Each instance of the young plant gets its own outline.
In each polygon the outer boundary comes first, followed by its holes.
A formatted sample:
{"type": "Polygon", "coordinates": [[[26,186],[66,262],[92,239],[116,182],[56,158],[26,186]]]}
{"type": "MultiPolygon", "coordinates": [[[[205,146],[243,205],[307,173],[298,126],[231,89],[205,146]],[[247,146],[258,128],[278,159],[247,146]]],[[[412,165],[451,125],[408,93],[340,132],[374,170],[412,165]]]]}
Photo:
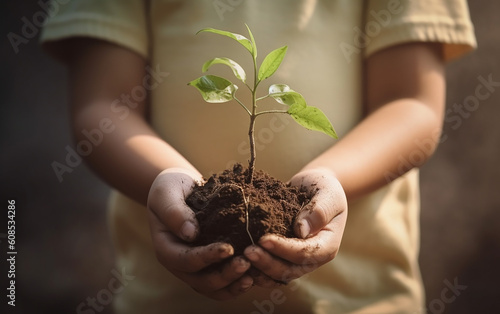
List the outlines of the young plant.
{"type": "Polygon", "coordinates": [[[205,28],[196,33],[207,32],[214,33],[231,38],[239,43],[251,54],[253,62],[253,85],[248,85],[246,73],[238,63],[226,57],[212,59],[204,63],[202,67],[202,72],[206,72],[213,64],[224,64],[231,68],[236,78],[248,87],[252,96],[250,109],[236,97],[237,85],[222,77],[211,75],[206,75],[187,83],[198,89],[206,102],[211,103],[223,103],[234,99],[245,111],[249,117],[249,127],[248,134],[250,145],[250,156],[247,183],[252,183],[255,165],[256,154],[254,132],[256,118],[261,115],[277,113],[282,114],[288,114],[299,124],[308,129],[322,132],[332,137],[338,138],[329,120],[321,110],[315,107],[307,105],[303,96],[284,84],[274,84],[269,87],[268,94],[257,98],[257,88],[262,81],[272,76],[279,67],[287,51],[287,46],[273,50],[266,56],[258,68],[257,63],[257,48],[251,29],[246,25],[249,35],[249,39],[242,35],[212,28],[205,28]],[[257,111],[257,102],[270,97],[281,104],[287,106],[287,110],[269,110],[257,111]]]}

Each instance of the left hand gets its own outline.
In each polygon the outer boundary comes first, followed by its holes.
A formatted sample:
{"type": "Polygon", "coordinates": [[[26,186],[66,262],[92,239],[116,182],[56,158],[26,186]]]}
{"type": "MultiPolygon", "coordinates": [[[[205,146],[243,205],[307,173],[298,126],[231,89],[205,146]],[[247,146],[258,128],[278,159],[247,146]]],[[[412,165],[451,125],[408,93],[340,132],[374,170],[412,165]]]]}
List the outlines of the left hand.
{"type": "Polygon", "coordinates": [[[148,204],[150,228],[154,249],[158,260],[168,271],[199,293],[215,300],[227,300],[232,299],[249,290],[253,282],[252,278],[244,273],[251,267],[249,262],[240,256],[234,257],[225,262],[219,271],[207,271],[207,268],[216,263],[220,263],[234,254],[234,249],[230,244],[218,242],[203,246],[195,246],[191,244],[199,234],[199,226],[193,211],[185,202],[185,198],[191,193],[196,182],[203,182],[200,174],[191,170],[182,168],[168,168],[160,173],[156,178],[151,187],[148,199],[148,204]]]}
{"type": "Polygon", "coordinates": [[[244,254],[261,273],[254,278],[254,284],[263,287],[273,287],[280,283],[287,283],[312,271],[333,259],[338,252],[347,218],[347,202],[344,190],[332,171],[320,168],[301,171],[289,181],[293,185],[304,189],[312,196],[311,200],[301,211],[298,215],[295,223],[294,230],[298,238],[287,238],[273,234],[264,235],[259,241],[258,245],[253,245],[246,248],[244,254]]]}

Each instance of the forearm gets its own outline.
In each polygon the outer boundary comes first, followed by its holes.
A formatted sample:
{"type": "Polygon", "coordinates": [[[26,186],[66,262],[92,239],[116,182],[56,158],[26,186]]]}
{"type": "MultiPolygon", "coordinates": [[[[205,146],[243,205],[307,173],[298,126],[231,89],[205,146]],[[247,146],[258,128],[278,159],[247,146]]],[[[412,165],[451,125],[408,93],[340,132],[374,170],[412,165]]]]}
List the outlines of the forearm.
{"type": "MultiPolygon", "coordinates": [[[[105,101],[83,107],[86,108],[75,114],[73,120],[73,130],[77,142],[87,140],[82,131],[98,130],[102,129],[101,122],[106,121],[108,125],[105,132],[100,131],[103,135],[102,141],[93,147],[90,154],[84,158],[92,169],[104,180],[112,186],[131,198],[145,205],[150,187],[156,176],[164,169],[174,167],[180,167],[191,171],[195,174],[199,174],[197,170],[181,155],[173,148],[159,137],[141,115],[131,110],[126,117],[114,113],[110,110],[111,102],[105,101]]],[[[124,103],[122,108],[126,107],[124,103]]]]}
{"type": "Polygon", "coordinates": [[[413,99],[400,99],[389,103],[381,107],[366,118],[335,145],[308,164],[304,169],[321,168],[327,168],[333,171],[341,183],[349,200],[354,199],[375,190],[402,175],[412,168],[421,166],[433,152],[437,144],[437,140],[441,127],[441,119],[427,106],[421,102],[413,99]]]}
{"type": "Polygon", "coordinates": [[[435,150],[442,125],[445,97],[444,65],[439,44],[425,43],[411,43],[394,46],[378,52],[368,58],[365,64],[365,84],[364,89],[366,110],[369,115],[333,147],[307,165],[307,169],[312,168],[325,167],[334,171],[344,189],[349,200],[366,194],[390,182],[415,167],[421,166],[435,150]]]}
{"type": "Polygon", "coordinates": [[[66,40],[62,45],[68,56],[71,114],[73,133],[77,144],[88,140],[89,133],[99,138],[94,140],[89,152],[85,153],[85,160],[98,175],[113,187],[142,204],[146,205],[149,189],[157,175],[166,168],[179,167],[192,171],[194,176],[200,175],[189,162],[156,134],[146,120],[148,108],[147,97],[131,100],[132,96],[131,92],[147,83],[152,77],[146,72],[147,60],[132,51],[104,41],[82,38],[66,40]]]}

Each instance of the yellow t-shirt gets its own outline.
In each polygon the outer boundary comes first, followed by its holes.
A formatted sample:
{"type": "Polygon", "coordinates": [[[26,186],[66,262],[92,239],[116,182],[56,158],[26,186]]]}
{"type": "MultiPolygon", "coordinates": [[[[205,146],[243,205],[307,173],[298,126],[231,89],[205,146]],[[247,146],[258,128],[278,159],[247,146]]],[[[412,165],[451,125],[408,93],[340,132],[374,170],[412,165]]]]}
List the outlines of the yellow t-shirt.
{"type": "MultiPolygon", "coordinates": [[[[271,50],[284,45],[290,46],[282,65],[273,77],[261,83],[263,95],[270,84],[285,83],[303,95],[309,104],[321,108],[332,122],[341,138],[362,119],[362,59],[386,47],[407,42],[441,42],[446,60],[458,57],[476,46],[466,2],[462,0],[436,1],[381,0],[377,1],[278,0],[272,1],[215,0],[199,1],[79,0],[59,5],[57,14],[49,19],[43,31],[42,40],[48,43],[75,36],[86,36],[110,41],[132,50],[149,60],[151,73],[156,72],[147,87],[151,90],[151,121],[155,130],[206,176],[219,171],[236,162],[248,161],[247,116],[237,104],[206,104],[188,82],[201,75],[201,65],[208,59],[219,56],[232,58],[246,68],[251,68],[251,60],[244,48],[229,39],[211,34],[193,35],[204,27],[213,27],[246,35],[245,22],[252,28],[259,50],[259,61],[271,50]]],[[[270,290],[256,287],[235,300],[220,303],[199,295],[164,269],[156,260],[149,233],[146,209],[117,192],[113,193],[110,204],[110,225],[117,252],[117,267],[136,277],[114,298],[115,313],[419,313],[424,312],[424,295],[418,266],[419,224],[418,170],[413,170],[390,184],[350,204],[349,215],[340,252],[334,260],[289,285],[270,290]]],[[[308,131],[295,124],[290,117],[265,115],[257,123],[256,135],[257,151],[257,167],[282,180],[287,180],[309,161],[335,143],[330,138],[319,133],[308,131]]],[[[238,84],[228,68],[220,66],[209,70],[213,74],[226,76],[238,84]]],[[[240,100],[248,97],[241,85],[238,93],[240,100]]]]}

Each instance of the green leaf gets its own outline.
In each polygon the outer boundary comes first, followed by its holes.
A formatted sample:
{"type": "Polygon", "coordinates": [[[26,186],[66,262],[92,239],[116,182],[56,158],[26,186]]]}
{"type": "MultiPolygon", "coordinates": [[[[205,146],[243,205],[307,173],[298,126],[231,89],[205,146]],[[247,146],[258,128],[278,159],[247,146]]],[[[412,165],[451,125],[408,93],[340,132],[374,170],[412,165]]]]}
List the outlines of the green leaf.
{"type": "Polygon", "coordinates": [[[224,64],[230,67],[232,70],[235,76],[243,82],[245,83],[246,79],[246,74],[243,68],[236,62],[228,58],[215,58],[208,61],[203,64],[202,68],[202,72],[206,72],[212,65],[217,64],[224,64]]]}
{"type": "Polygon", "coordinates": [[[206,75],[192,81],[187,84],[190,85],[198,89],[206,102],[213,103],[223,103],[232,100],[237,89],[237,86],[233,84],[229,81],[221,77],[216,76],[212,75],[206,75]]]}
{"type": "Polygon", "coordinates": [[[322,132],[332,137],[333,138],[337,139],[338,137],[332,125],[324,113],[319,109],[315,107],[309,106],[303,108],[296,106],[291,106],[287,112],[288,112],[297,123],[303,126],[308,129],[322,132]]]}
{"type": "Polygon", "coordinates": [[[287,50],[287,45],[282,47],[274,50],[267,55],[263,61],[260,67],[258,74],[258,80],[261,81],[268,78],[273,75],[280,65],[285,55],[287,50]]]}
{"type": "Polygon", "coordinates": [[[225,36],[233,39],[240,43],[242,45],[253,55],[253,51],[252,44],[249,39],[248,39],[244,36],[239,34],[221,30],[210,28],[205,28],[201,30],[196,33],[198,34],[202,32],[209,32],[225,36]]]}
{"type": "Polygon", "coordinates": [[[278,93],[292,91],[290,87],[288,85],[284,84],[272,84],[269,88],[269,94],[276,93],[278,93]]]}
{"type": "Polygon", "coordinates": [[[257,57],[257,49],[255,40],[253,35],[248,25],[246,23],[245,25],[248,31],[253,50],[252,56],[255,58],[257,57]]]}
{"type": "Polygon", "coordinates": [[[291,90],[289,86],[284,84],[274,84],[269,87],[269,96],[275,99],[278,103],[290,106],[295,106],[299,108],[304,108],[307,106],[306,102],[304,98],[301,94],[291,90]]]}

